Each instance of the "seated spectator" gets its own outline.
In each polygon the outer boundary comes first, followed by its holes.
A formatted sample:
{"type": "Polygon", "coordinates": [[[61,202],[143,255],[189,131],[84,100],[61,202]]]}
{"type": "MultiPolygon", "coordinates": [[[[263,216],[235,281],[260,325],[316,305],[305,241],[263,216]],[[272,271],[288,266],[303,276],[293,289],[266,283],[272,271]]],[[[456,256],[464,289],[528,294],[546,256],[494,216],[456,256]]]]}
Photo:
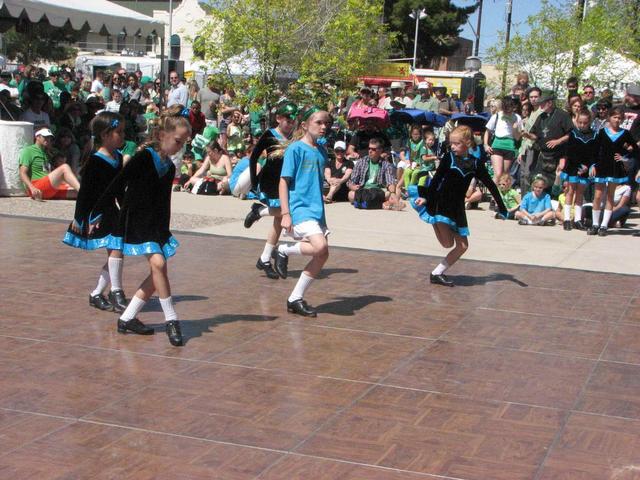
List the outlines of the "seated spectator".
{"type": "Polygon", "coordinates": [[[465,194],[465,209],[467,210],[478,209],[478,203],[483,199],[483,194],[480,188],[479,188],[477,179],[473,178],[465,194]]]}
{"type": "Polygon", "coordinates": [[[43,93],[39,93],[30,97],[27,108],[20,117],[20,121],[23,121],[33,123],[36,130],[43,127],[51,127],[51,121],[48,113],[43,110],[43,108],[49,97],[43,93]]]}
{"type": "Polygon", "coordinates": [[[49,172],[49,159],[46,152],[50,147],[50,142],[53,136],[52,132],[46,128],[36,131],[34,144],[24,147],[20,152],[19,162],[20,166],[20,177],[28,193],[34,200],[59,199],[69,199],[76,198],[80,185],[78,180],[66,163],[49,172]]]}
{"type": "Polygon", "coordinates": [[[347,183],[351,176],[354,167],[353,162],[345,158],[346,148],[346,143],[342,141],[337,141],[334,145],[334,149],[335,158],[331,159],[325,169],[324,175],[325,179],[329,185],[329,190],[324,199],[326,203],[331,203],[335,201],[347,201],[349,191],[347,183]]]}
{"type": "MultiPolygon", "coordinates": [[[[232,195],[239,198],[244,199],[251,190],[251,178],[249,166],[250,166],[250,157],[254,147],[252,143],[247,149],[243,158],[237,163],[233,169],[232,174],[229,180],[229,188],[232,195]]],[[[259,161],[256,167],[256,172],[259,173],[261,169],[261,165],[259,161]]]]}
{"type": "Polygon", "coordinates": [[[198,193],[198,189],[202,182],[199,180],[205,180],[215,182],[217,193],[221,195],[230,193],[229,184],[229,180],[232,174],[231,160],[224,150],[216,141],[213,141],[206,146],[207,154],[202,165],[184,185],[185,188],[192,186],[193,188],[192,193],[198,193]]]}
{"type": "Polygon", "coordinates": [[[350,159],[355,159],[367,156],[370,140],[375,138],[382,142],[383,152],[389,151],[391,147],[391,142],[385,133],[381,132],[374,120],[370,119],[363,120],[360,120],[358,128],[352,137],[348,147],[346,157],[350,159]]]}
{"type": "MultiPolygon", "coordinates": [[[[631,211],[630,205],[631,201],[632,190],[630,186],[626,184],[617,184],[614,194],[612,215],[607,228],[619,227],[624,228],[627,220],[631,211]]],[[[593,204],[583,204],[583,215],[586,215],[585,220],[591,219],[593,204]]],[[[600,210],[604,210],[604,202],[600,209],[600,210]]]]}
{"type": "Polygon", "coordinates": [[[532,184],[532,191],[526,194],[521,203],[519,210],[515,213],[515,217],[520,225],[538,225],[542,226],[555,224],[555,214],[552,208],[550,195],[544,191],[547,187],[544,177],[536,177],[532,184]]]}
{"type": "Polygon", "coordinates": [[[350,202],[354,202],[356,190],[364,189],[377,189],[383,192],[385,200],[389,200],[391,195],[395,193],[396,181],[394,170],[392,163],[382,158],[383,144],[378,138],[372,138],[369,142],[368,151],[368,155],[358,161],[354,167],[350,178],[347,184],[349,189],[348,198],[350,202]]]}
{"type": "Polygon", "coordinates": [[[68,128],[62,127],[58,129],[54,145],[54,152],[64,160],[61,162],[69,165],[75,175],[78,175],[80,165],[81,151],[75,140],[73,133],[68,128]]]}
{"type": "Polygon", "coordinates": [[[521,200],[520,195],[516,190],[512,188],[512,179],[510,173],[503,173],[498,180],[498,186],[504,203],[507,210],[507,219],[515,219],[515,215],[520,205],[521,200]]]}

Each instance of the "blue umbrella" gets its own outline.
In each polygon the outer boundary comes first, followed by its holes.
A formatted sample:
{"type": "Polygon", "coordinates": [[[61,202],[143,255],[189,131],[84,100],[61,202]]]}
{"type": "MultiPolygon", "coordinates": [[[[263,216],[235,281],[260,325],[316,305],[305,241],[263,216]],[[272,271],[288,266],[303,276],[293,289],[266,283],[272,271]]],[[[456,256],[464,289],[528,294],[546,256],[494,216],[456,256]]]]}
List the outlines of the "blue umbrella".
{"type": "Polygon", "coordinates": [[[418,124],[423,125],[427,124],[439,127],[443,126],[448,119],[444,116],[432,112],[419,109],[403,109],[399,110],[391,110],[390,115],[392,121],[410,124],[418,124]]]}
{"type": "Polygon", "coordinates": [[[474,114],[454,113],[451,118],[452,120],[457,121],[458,125],[464,125],[468,126],[475,131],[479,131],[484,129],[489,119],[490,115],[487,111],[487,113],[483,112],[484,113],[474,114]]]}

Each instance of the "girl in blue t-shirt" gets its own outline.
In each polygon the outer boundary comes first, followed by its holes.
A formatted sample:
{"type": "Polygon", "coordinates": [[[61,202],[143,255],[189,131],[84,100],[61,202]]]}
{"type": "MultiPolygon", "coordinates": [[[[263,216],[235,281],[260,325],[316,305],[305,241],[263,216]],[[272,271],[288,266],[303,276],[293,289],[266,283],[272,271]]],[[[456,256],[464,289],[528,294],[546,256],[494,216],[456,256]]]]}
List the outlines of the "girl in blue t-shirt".
{"type": "Polygon", "coordinates": [[[515,214],[515,218],[518,219],[520,225],[538,225],[542,226],[555,224],[555,213],[552,208],[550,195],[544,192],[546,185],[545,179],[541,176],[537,176],[532,184],[532,190],[524,196],[520,205],[520,209],[515,214]]]}
{"type": "Polygon", "coordinates": [[[282,219],[281,227],[295,238],[307,241],[289,245],[283,244],[279,246],[274,266],[277,273],[283,278],[287,277],[289,255],[304,255],[312,257],[302,273],[294,289],[287,300],[287,310],[292,313],[310,317],[317,317],[316,310],[307,304],[303,298],[306,290],[321,271],[329,256],[323,196],[323,176],[328,153],[319,141],[329,130],[332,124],[330,114],[313,106],[302,117],[300,140],[294,142],[287,147],[284,156],[279,187],[279,195],[282,219]]]}

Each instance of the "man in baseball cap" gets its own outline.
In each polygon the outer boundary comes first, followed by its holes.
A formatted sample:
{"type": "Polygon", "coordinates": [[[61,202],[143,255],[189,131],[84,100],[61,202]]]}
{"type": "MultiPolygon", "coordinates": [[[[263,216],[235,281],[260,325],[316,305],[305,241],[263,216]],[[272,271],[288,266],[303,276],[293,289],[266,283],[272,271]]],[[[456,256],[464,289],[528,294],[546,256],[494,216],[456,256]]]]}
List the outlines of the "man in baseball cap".
{"type": "Polygon", "coordinates": [[[77,178],[66,163],[49,172],[49,160],[47,155],[53,135],[49,128],[41,128],[35,132],[35,140],[33,144],[25,147],[20,151],[19,161],[20,169],[20,177],[29,195],[35,200],[41,201],[48,199],[71,199],[76,198],[80,185],[77,178]]]}

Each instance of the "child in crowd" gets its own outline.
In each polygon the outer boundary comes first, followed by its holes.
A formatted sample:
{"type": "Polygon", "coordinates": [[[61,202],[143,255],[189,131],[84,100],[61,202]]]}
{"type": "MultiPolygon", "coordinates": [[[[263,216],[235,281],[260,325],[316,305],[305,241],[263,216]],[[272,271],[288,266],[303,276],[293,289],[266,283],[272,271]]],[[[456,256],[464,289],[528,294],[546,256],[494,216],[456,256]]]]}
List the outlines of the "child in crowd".
{"type": "Polygon", "coordinates": [[[600,130],[597,137],[598,147],[597,162],[589,169],[589,174],[595,184],[592,215],[592,227],[587,231],[588,235],[606,236],[613,209],[613,201],[616,185],[626,183],[628,179],[624,165],[625,156],[637,150],[636,144],[629,131],[621,129],[621,124],[624,117],[624,110],[620,107],[614,107],[609,111],[608,124],[600,130]],[[600,224],[600,210],[595,208],[603,204],[605,198],[604,213],[600,224]]]}
{"type": "Polygon", "coordinates": [[[492,180],[485,166],[486,159],[476,148],[472,130],[466,126],[458,126],[449,134],[450,152],[443,157],[428,187],[409,186],[409,195],[415,208],[424,222],[432,224],[437,238],[441,245],[446,248],[454,247],[437,267],[432,272],[430,276],[431,283],[451,287],[455,285],[444,275],[445,271],[457,261],[467,251],[469,230],[465,210],[465,195],[473,178],[478,178],[489,190],[497,203],[501,216],[506,217],[507,211],[496,185],[492,180]]]}
{"type": "Polygon", "coordinates": [[[502,99],[498,112],[491,116],[487,123],[484,138],[485,151],[490,156],[494,172],[494,180],[499,179],[503,172],[509,172],[518,150],[516,143],[520,138],[523,127],[522,118],[515,111],[516,105],[512,97],[508,96],[502,99]],[[489,140],[491,135],[493,135],[493,139],[489,140]]]}
{"type": "MultiPolygon", "coordinates": [[[[498,180],[498,186],[503,201],[507,210],[506,219],[515,219],[515,214],[519,207],[521,200],[520,194],[516,190],[512,188],[512,179],[510,173],[503,173],[498,180]]],[[[499,218],[499,214],[496,214],[496,218],[499,218]]]]}
{"type": "Polygon", "coordinates": [[[519,210],[515,213],[515,217],[520,225],[538,225],[542,226],[555,224],[555,215],[552,208],[550,195],[544,191],[547,187],[545,179],[541,176],[537,176],[532,183],[532,191],[528,192],[522,200],[519,210]]]}
{"type": "Polygon", "coordinates": [[[282,278],[286,278],[288,273],[288,259],[290,255],[303,255],[312,257],[302,273],[294,289],[287,300],[287,311],[309,317],[317,317],[316,310],[307,304],[303,296],[312,282],[317,277],[328,258],[329,254],[327,238],[328,231],[326,223],[323,198],[323,174],[328,154],[319,141],[328,131],[332,123],[330,114],[316,107],[312,107],[303,115],[301,124],[302,138],[287,147],[282,168],[279,189],[282,220],[282,228],[291,234],[297,239],[306,240],[292,245],[280,244],[276,258],[275,269],[282,278]]]}
{"type": "MultiPolygon", "coordinates": [[[[148,142],[143,145],[123,169],[121,175],[121,181],[125,189],[120,218],[114,234],[122,238],[124,255],[138,256],[143,254],[149,262],[150,273],[142,283],[117,322],[117,331],[124,334],[130,332],[142,335],[150,335],[154,333],[154,329],[142,323],[137,316],[152,294],[157,291],[166,322],[166,330],[170,343],[175,346],[183,346],[183,339],[177,315],[173,305],[167,267],[167,259],[175,254],[178,243],[169,230],[172,185],[176,169],[170,158],[181,150],[191,133],[190,123],[182,114],[183,106],[174,105],[163,112],[155,122],[148,142]]],[[[104,197],[113,193],[110,186],[100,203],[104,202],[104,197]]],[[[99,219],[93,221],[98,224],[99,219]]]]}
{"type": "Polygon", "coordinates": [[[563,226],[564,230],[578,229],[583,231],[582,214],[582,207],[585,189],[589,182],[588,171],[595,161],[597,150],[597,133],[590,128],[591,118],[590,112],[582,109],[575,117],[574,122],[576,126],[570,134],[567,146],[567,154],[564,165],[560,164],[563,168],[561,179],[567,182],[566,196],[563,208],[563,226]],[[571,223],[571,209],[574,205],[574,221],[571,223]]]}
{"type": "Polygon", "coordinates": [[[124,143],[124,120],[118,113],[102,112],[92,119],[90,126],[96,150],[91,155],[82,169],[82,180],[76,203],[74,218],[62,242],[70,246],[86,250],[92,250],[103,248],[107,249],[107,261],[103,266],[96,286],[89,296],[89,305],[100,310],[111,310],[121,314],[127,306],[127,301],[122,288],[122,270],[123,264],[122,239],[113,235],[118,222],[120,211],[118,206],[123,201],[124,189],[120,183],[115,183],[108,196],[102,196],[123,168],[122,157],[118,150],[124,143]],[[111,285],[107,299],[102,293],[111,285]],[[100,222],[96,228],[91,229],[90,224],[100,222]],[[100,206],[96,205],[101,198],[100,206]]]}
{"type": "Polygon", "coordinates": [[[111,95],[112,99],[106,103],[105,107],[105,111],[115,113],[120,113],[120,109],[123,101],[122,92],[119,90],[113,89],[111,95]]]}

